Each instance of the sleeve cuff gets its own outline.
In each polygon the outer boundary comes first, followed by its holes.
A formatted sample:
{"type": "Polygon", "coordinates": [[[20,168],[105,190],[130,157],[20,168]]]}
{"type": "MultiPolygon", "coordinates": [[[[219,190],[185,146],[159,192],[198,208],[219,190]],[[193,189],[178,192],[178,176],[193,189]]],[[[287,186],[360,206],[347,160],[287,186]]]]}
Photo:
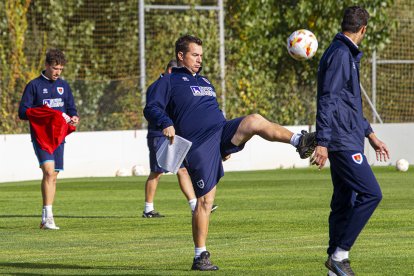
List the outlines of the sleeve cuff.
{"type": "Polygon", "coordinates": [[[165,122],[161,124],[161,128],[164,129],[168,127],[173,126],[173,125],[172,121],[168,121],[166,122],[165,122]]]}
{"type": "Polygon", "coordinates": [[[326,141],[317,141],[317,145],[320,146],[326,147],[327,149],[328,145],[328,142],[326,141]]]}
{"type": "Polygon", "coordinates": [[[368,137],[372,132],[373,134],[373,130],[371,129],[367,130],[365,133],[365,137],[368,137]]]}

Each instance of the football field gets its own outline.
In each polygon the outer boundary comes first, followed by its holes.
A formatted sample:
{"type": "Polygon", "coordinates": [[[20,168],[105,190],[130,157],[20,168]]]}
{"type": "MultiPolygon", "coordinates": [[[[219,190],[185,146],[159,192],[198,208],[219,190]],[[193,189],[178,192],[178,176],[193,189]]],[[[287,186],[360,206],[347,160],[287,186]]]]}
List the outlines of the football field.
{"type": "MultiPolygon", "coordinates": [[[[56,224],[62,229],[57,231],[46,231],[38,229],[41,211],[40,181],[32,181],[9,183],[0,183],[0,275],[193,275],[200,273],[190,271],[194,252],[191,231],[191,214],[188,204],[180,190],[175,175],[166,175],[161,178],[155,201],[155,208],[167,217],[159,219],[141,219],[144,202],[144,183],[147,177],[59,179],[54,211],[56,224]]],[[[327,275],[324,266],[328,236],[328,223],[329,205],[332,188],[328,169],[319,170],[313,169],[299,169],[227,173],[218,186],[216,200],[219,208],[212,214],[207,248],[211,253],[211,259],[221,270],[205,274],[232,275],[327,275]]],[[[357,275],[414,275],[414,167],[405,173],[399,173],[392,167],[373,168],[383,190],[383,200],[357,241],[350,255],[352,266],[357,275]]]]}

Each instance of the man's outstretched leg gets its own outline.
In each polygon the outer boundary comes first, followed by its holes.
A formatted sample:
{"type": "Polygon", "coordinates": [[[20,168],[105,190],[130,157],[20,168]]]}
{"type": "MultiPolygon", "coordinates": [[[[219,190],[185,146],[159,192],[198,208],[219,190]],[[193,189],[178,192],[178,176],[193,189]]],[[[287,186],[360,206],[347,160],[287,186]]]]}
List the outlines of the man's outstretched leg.
{"type": "Polygon", "coordinates": [[[299,154],[302,159],[308,158],[313,152],[316,146],[315,139],[315,133],[308,133],[304,131],[300,134],[295,134],[284,127],[275,123],[269,121],[259,114],[252,114],[244,117],[231,140],[234,145],[238,146],[243,144],[250,140],[254,135],[258,135],[264,139],[269,141],[276,142],[289,143],[296,147],[299,154]]]}
{"type": "Polygon", "coordinates": [[[205,195],[197,199],[197,204],[193,214],[192,223],[193,235],[193,239],[195,246],[195,256],[193,261],[192,270],[200,270],[204,271],[209,270],[218,270],[218,267],[212,264],[210,260],[210,254],[206,248],[206,242],[208,233],[209,221],[210,216],[215,196],[216,190],[216,186],[212,190],[205,195]]]}

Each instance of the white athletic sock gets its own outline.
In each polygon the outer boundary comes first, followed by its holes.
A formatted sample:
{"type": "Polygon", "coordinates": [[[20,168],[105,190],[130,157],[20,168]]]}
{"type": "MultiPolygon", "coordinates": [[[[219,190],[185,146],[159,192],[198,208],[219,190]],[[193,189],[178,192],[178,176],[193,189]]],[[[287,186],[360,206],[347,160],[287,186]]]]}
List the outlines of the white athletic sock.
{"type": "Polygon", "coordinates": [[[45,210],[45,218],[49,218],[53,217],[52,206],[53,205],[46,205],[42,208],[45,210]]]}
{"type": "Polygon", "coordinates": [[[42,222],[45,222],[46,218],[46,211],[44,207],[42,209],[42,222]]]}
{"type": "Polygon", "coordinates": [[[349,251],[347,251],[339,247],[338,246],[332,256],[332,259],[335,261],[342,261],[349,258],[349,251]]]}
{"type": "Polygon", "coordinates": [[[295,147],[297,147],[299,144],[300,139],[302,135],[301,133],[297,133],[293,134],[293,135],[290,140],[290,144],[294,146],[295,147]]]}
{"type": "Polygon", "coordinates": [[[195,198],[188,201],[188,202],[192,211],[193,212],[194,212],[197,202],[197,198],[195,198]]]}
{"type": "Polygon", "coordinates": [[[144,212],[146,213],[150,212],[154,210],[154,204],[152,203],[145,202],[145,208],[144,212]]]}
{"type": "Polygon", "coordinates": [[[200,257],[201,253],[205,251],[206,251],[206,246],[202,247],[195,247],[195,258],[196,258],[200,257]]]}

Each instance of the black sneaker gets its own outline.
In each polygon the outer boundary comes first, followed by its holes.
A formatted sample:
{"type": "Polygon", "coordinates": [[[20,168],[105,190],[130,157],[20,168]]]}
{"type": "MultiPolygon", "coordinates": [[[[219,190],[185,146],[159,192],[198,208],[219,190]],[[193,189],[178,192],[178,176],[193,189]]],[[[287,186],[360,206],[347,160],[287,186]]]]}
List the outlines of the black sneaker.
{"type": "Polygon", "coordinates": [[[337,276],[353,276],[355,275],[351,268],[349,259],[345,259],[341,261],[335,261],[331,258],[333,257],[329,257],[327,261],[326,260],[325,265],[330,271],[334,272],[337,276]]]}
{"type": "Polygon", "coordinates": [[[219,206],[217,205],[213,205],[211,211],[211,213],[215,212],[219,206]]]}
{"type": "Polygon", "coordinates": [[[164,217],[166,216],[162,215],[154,210],[151,211],[146,213],[145,212],[144,210],[142,217],[145,218],[159,218],[164,217]]]}
{"type": "Polygon", "coordinates": [[[311,156],[314,151],[316,146],[317,146],[316,141],[316,132],[308,133],[307,131],[303,130],[301,131],[302,135],[296,150],[299,154],[301,159],[305,159],[311,156]]]}
{"type": "Polygon", "coordinates": [[[210,258],[210,253],[207,251],[205,251],[201,253],[200,257],[196,258],[194,258],[192,268],[191,266],[191,270],[208,271],[218,270],[219,268],[211,263],[210,258]]]}

